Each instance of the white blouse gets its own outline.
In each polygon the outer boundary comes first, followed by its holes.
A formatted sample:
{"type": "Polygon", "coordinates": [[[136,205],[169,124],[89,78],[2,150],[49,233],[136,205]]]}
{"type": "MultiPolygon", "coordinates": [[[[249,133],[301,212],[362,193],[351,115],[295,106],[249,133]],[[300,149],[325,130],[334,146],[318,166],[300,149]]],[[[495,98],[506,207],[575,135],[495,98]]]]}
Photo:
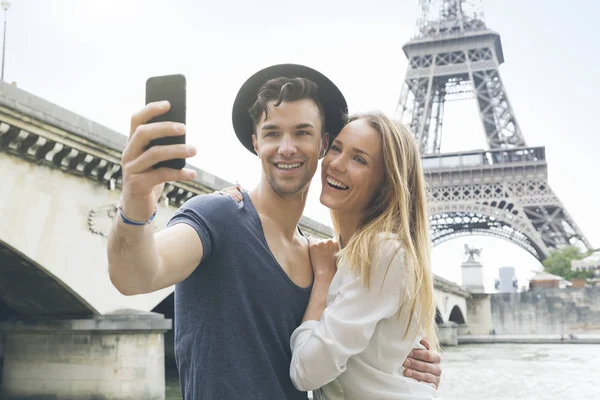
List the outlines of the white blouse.
{"type": "Polygon", "coordinates": [[[374,400],[378,399],[397,400],[431,399],[436,397],[436,390],[431,386],[403,376],[403,363],[413,348],[424,348],[419,342],[423,336],[417,323],[413,323],[406,339],[402,339],[408,323],[409,312],[399,308],[402,301],[405,305],[408,300],[404,285],[404,251],[398,241],[382,238],[371,269],[371,280],[369,288],[364,287],[359,277],[355,277],[344,261],[340,260],[337,271],[328,290],[327,306],[319,321],[306,321],[295,330],[291,337],[292,360],[290,370],[291,379],[298,390],[306,391],[315,390],[315,399],[338,400],[374,400]]]}

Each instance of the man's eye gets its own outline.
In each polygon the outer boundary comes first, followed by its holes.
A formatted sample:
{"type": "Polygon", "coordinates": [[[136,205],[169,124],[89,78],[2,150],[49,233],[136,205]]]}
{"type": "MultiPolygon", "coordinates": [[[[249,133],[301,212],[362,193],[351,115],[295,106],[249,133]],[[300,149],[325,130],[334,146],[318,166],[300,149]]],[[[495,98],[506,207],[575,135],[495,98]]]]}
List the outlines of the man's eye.
{"type": "Polygon", "coordinates": [[[298,131],[297,134],[298,136],[309,135],[309,132],[305,131],[298,131]]]}
{"type": "Polygon", "coordinates": [[[274,131],[270,131],[272,132],[267,132],[265,135],[265,137],[273,137],[278,135],[278,133],[274,131]]]}

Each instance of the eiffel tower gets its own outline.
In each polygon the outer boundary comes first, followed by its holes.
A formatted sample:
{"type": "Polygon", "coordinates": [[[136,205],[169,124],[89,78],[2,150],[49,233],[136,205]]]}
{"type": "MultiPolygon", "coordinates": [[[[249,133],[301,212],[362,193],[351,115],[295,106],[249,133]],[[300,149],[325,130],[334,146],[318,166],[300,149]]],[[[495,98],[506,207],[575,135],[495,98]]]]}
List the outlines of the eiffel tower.
{"type": "Polygon", "coordinates": [[[429,202],[432,238],[434,245],[465,235],[485,235],[506,239],[520,246],[541,261],[554,249],[571,244],[583,249],[592,247],[548,184],[547,165],[544,146],[531,147],[526,145],[499,73],[499,66],[504,60],[500,35],[486,27],[480,3],[466,0],[420,0],[421,15],[418,20],[415,36],[402,47],[409,62],[395,116],[411,128],[421,149],[423,166],[430,185],[429,202]],[[475,97],[489,150],[440,154],[445,102],[475,97]]]}

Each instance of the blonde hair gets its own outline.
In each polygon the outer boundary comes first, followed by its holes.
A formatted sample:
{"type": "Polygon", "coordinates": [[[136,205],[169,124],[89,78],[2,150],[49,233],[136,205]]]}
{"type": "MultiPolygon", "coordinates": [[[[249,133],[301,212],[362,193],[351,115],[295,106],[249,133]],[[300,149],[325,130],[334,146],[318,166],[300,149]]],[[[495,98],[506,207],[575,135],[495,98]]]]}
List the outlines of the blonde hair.
{"type": "MultiPolygon", "coordinates": [[[[439,349],[435,321],[436,307],[434,297],[433,277],[430,264],[430,242],[425,178],[423,174],[419,150],[411,133],[406,127],[392,120],[379,111],[349,116],[348,123],[358,120],[364,120],[380,134],[384,169],[384,179],[380,190],[374,195],[356,232],[351,238],[342,238],[348,243],[337,255],[344,258],[354,273],[361,277],[363,284],[368,287],[370,283],[370,272],[371,263],[374,258],[380,233],[391,233],[400,243],[405,253],[406,297],[408,304],[400,304],[401,313],[408,312],[409,320],[403,337],[406,338],[414,321],[418,324],[434,349],[439,349]]],[[[332,211],[332,219],[335,231],[339,232],[339,220],[335,211],[332,211]]]]}

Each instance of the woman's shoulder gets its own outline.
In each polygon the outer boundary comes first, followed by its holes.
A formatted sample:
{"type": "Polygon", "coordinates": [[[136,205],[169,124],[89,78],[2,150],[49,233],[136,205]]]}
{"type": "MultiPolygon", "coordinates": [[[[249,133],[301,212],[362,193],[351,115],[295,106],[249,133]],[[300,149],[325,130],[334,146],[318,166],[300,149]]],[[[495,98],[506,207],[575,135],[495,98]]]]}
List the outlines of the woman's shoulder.
{"type": "Polygon", "coordinates": [[[373,254],[371,268],[371,276],[373,287],[379,290],[383,290],[394,292],[399,288],[400,283],[404,281],[408,272],[405,253],[405,247],[398,235],[391,233],[380,233],[377,237],[375,248],[375,253],[373,254]]]}
{"type": "Polygon", "coordinates": [[[385,232],[377,235],[374,258],[376,266],[382,266],[387,269],[388,267],[392,266],[396,268],[401,268],[405,260],[405,248],[397,234],[385,232]]]}

